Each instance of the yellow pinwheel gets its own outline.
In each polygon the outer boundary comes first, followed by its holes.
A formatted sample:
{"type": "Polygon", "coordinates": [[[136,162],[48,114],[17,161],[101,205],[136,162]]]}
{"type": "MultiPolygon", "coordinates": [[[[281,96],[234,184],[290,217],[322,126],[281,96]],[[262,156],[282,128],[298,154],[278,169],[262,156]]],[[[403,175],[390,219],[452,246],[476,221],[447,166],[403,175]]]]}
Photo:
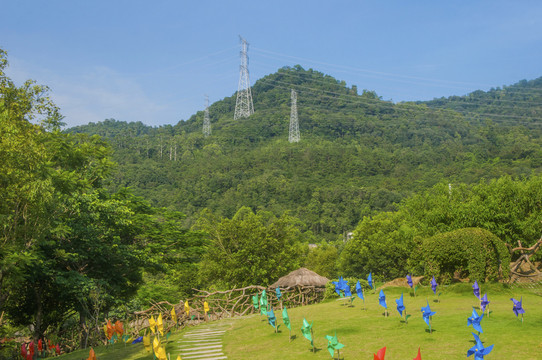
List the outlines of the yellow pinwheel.
{"type": "Polygon", "coordinates": [[[157,337],[155,337],[153,341],[153,349],[155,354],[157,354],[160,347],[160,339],[159,341],[157,337]]]}
{"type": "Polygon", "coordinates": [[[209,306],[207,302],[208,301],[204,301],[204,311],[206,316],[207,314],[210,310],[209,306]]]}
{"type": "Polygon", "coordinates": [[[149,352],[151,351],[151,344],[150,337],[150,333],[143,336],[143,344],[148,353],[149,352]]]}
{"type": "Polygon", "coordinates": [[[153,316],[151,316],[151,318],[149,320],[149,325],[152,332],[154,335],[155,331],[156,321],[155,321],[153,316]]]}
{"type": "Polygon", "coordinates": [[[157,354],[156,354],[159,360],[167,360],[166,352],[164,347],[159,347],[157,354]]]}
{"type": "Polygon", "coordinates": [[[156,322],[156,324],[157,328],[161,335],[163,335],[163,323],[162,314],[160,313],[156,322]]]}
{"type": "Polygon", "coordinates": [[[174,306],[171,311],[171,318],[174,323],[177,324],[177,317],[176,312],[174,306]]]}
{"type": "Polygon", "coordinates": [[[189,316],[190,308],[188,301],[189,300],[185,301],[184,305],[184,309],[187,316],[189,316]]]}

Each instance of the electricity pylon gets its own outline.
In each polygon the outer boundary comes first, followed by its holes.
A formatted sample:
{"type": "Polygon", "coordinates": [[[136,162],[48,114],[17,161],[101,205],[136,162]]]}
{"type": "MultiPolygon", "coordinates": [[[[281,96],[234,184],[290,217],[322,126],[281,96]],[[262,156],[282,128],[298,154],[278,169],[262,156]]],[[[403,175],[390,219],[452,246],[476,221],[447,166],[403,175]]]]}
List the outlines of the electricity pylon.
{"type": "Polygon", "coordinates": [[[206,138],[207,137],[211,135],[211,127],[209,113],[209,100],[208,95],[205,95],[205,107],[203,123],[203,134],[206,138]]]}
{"type": "Polygon", "coordinates": [[[291,143],[300,141],[300,136],[298,119],[297,106],[297,95],[296,91],[292,89],[291,92],[291,113],[290,117],[289,136],[289,142],[291,143]]]}
{"type": "Polygon", "coordinates": [[[248,45],[247,41],[240,36],[241,43],[242,45],[242,49],[240,53],[241,57],[240,73],[237,96],[234,116],[234,120],[244,117],[248,117],[254,113],[253,102],[252,98],[249,78],[248,65],[248,45]]]}

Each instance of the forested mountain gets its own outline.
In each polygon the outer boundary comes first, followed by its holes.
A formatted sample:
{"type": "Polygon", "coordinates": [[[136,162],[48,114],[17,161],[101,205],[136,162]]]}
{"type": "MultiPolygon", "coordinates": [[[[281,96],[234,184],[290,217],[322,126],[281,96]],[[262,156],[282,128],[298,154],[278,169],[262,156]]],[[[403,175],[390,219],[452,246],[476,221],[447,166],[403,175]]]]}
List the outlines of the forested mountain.
{"type": "Polygon", "coordinates": [[[111,187],[115,190],[126,185],[155,205],[170,207],[185,213],[189,223],[193,223],[202,209],[207,208],[219,215],[232,217],[241,206],[270,211],[277,216],[287,211],[301,220],[301,228],[308,240],[335,239],[353,229],[364,216],[383,210],[392,210],[400,200],[443,181],[451,183],[474,183],[483,178],[495,178],[505,174],[523,177],[539,171],[542,164],[542,103],[541,78],[486,92],[478,91],[466,96],[415,103],[393,103],[383,100],[372,91],[364,90],[359,94],[357,88],[316,71],[286,67],[257,81],[252,88],[255,112],[250,118],[234,120],[235,95],[216,102],[209,107],[213,135],[206,138],[202,133],[203,111],[173,126],[150,127],[139,123],[129,123],[112,120],[71,128],[66,131],[102,135],[114,146],[114,159],[119,163],[111,187]],[[298,107],[301,142],[288,143],[291,89],[298,91],[298,107]]]}

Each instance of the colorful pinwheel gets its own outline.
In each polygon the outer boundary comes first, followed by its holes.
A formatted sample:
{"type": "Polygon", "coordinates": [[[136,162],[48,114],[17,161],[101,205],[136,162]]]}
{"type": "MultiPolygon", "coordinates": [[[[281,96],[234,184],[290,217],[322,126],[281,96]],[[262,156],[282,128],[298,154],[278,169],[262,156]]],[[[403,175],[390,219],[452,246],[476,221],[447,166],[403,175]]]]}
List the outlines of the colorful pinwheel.
{"type": "Polygon", "coordinates": [[[276,323],[276,317],[274,313],[273,309],[271,309],[267,312],[268,322],[269,324],[274,327],[275,331],[276,333],[278,329],[278,327],[276,323]]]}
{"type": "Polygon", "coordinates": [[[471,317],[468,318],[468,325],[466,326],[470,326],[472,325],[474,329],[480,333],[483,333],[483,331],[480,323],[483,318],[483,312],[482,315],[478,315],[476,311],[473,306],[473,309],[471,317]]]}
{"type": "Polygon", "coordinates": [[[340,358],[340,349],[344,347],[344,345],[338,342],[337,336],[335,331],[335,336],[326,335],[326,340],[327,338],[328,342],[327,348],[332,358],[334,358],[335,349],[338,353],[338,358],[340,358]]]}
{"type": "Polygon", "coordinates": [[[412,278],[410,274],[407,274],[406,278],[407,280],[407,282],[410,288],[414,287],[413,286],[413,283],[412,278]]]}
{"type": "Polygon", "coordinates": [[[522,306],[522,296],[519,301],[518,301],[513,298],[509,299],[513,301],[513,311],[516,316],[517,317],[520,313],[522,316],[521,320],[523,324],[523,315],[525,312],[525,311],[522,306]]]}
{"type": "Polygon", "coordinates": [[[492,350],[494,345],[484,348],[483,344],[479,337],[476,334],[472,333],[477,344],[467,351],[467,357],[469,357],[474,354],[475,355],[474,359],[477,360],[483,360],[484,356],[489,354],[492,350]]]}
{"type": "Polygon", "coordinates": [[[485,293],[481,300],[480,304],[482,312],[485,312],[486,308],[488,309],[488,318],[490,314],[489,309],[489,304],[490,302],[487,297],[487,293],[485,293]]]}
{"type": "Polygon", "coordinates": [[[277,285],[276,291],[275,289],[277,298],[280,302],[280,300],[282,295],[281,292],[280,288],[277,285]]]}
{"type": "Polygon", "coordinates": [[[435,279],[434,274],[431,281],[431,286],[432,290],[434,293],[435,294],[436,294],[436,290],[438,285],[435,279]]]}
{"type": "Polygon", "coordinates": [[[374,360],[385,360],[386,347],[382,347],[375,355],[374,353],[374,360]]]}
{"type": "Polygon", "coordinates": [[[381,290],[379,296],[379,304],[383,307],[385,308],[385,316],[387,316],[387,307],[385,295],[382,289],[381,290]]]}
{"type": "Polygon", "coordinates": [[[282,316],[283,322],[285,325],[289,330],[289,341],[291,341],[291,324],[286,307],[282,310],[282,316]]]}
{"type": "Polygon", "coordinates": [[[252,300],[254,308],[257,310],[259,309],[259,301],[258,296],[257,294],[252,296],[252,300]]]}
{"type": "Polygon", "coordinates": [[[403,293],[402,293],[400,298],[395,300],[397,305],[397,310],[400,314],[400,316],[402,316],[402,312],[406,309],[405,308],[403,300],[403,293]]]}
{"type": "Polygon", "coordinates": [[[480,289],[476,280],[472,286],[473,290],[473,294],[479,299],[480,299],[480,289]]]}
{"type": "Polygon", "coordinates": [[[313,353],[315,351],[314,346],[312,335],[312,323],[310,324],[307,322],[305,318],[303,320],[303,325],[301,329],[302,333],[305,338],[311,342],[311,345],[313,349],[313,353]]]}
{"type": "Polygon", "coordinates": [[[176,324],[175,325],[177,324],[177,317],[175,309],[175,307],[172,307],[171,312],[170,311],[172,321],[176,324]]]}
{"type": "Polygon", "coordinates": [[[422,307],[421,309],[423,317],[424,320],[429,327],[430,333],[432,332],[431,323],[431,318],[436,312],[431,311],[431,310],[429,305],[427,301],[427,305],[426,307],[422,307]]]}
{"type": "Polygon", "coordinates": [[[267,299],[266,290],[264,289],[261,294],[259,302],[260,304],[260,314],[263,315],[267,315],[267,306],[268,304],[267,299]]]}

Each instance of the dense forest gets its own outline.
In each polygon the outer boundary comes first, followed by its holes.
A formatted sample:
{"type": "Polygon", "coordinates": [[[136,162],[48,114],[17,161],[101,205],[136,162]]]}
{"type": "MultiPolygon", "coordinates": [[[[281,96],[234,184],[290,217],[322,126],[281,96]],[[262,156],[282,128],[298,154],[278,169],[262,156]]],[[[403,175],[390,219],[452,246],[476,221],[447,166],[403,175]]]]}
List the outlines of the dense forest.
{"type": "MultiPolygon", "coordinates": [[[[251,117],[233,121],[235,94],[209,106],[213,135],[202,135],[203,111],[178,124],[154,127],[111,119],[63,130],[61,110],[49,99],[47,88],[28,81],[17,87],[3,71],[8,66],[6,53],[0,49],[0,277],[0,337],[22,333],[36,341],[47,338],[63,342],[65,351],[103,342],[103,321],[107,318],[124,318],[158,300],[174,302],[192,295],[194,289],[222,289],[251,284],[267,285],[302,265],[330,278],[340,275],[362,278],[371,271],[378,282],[410,273],[437,276],[443,284],[450,281],[456,267],[469,262],[462,275],[490,281],[506,278],[511,255],[506,246],[519,240],[530,247],[542,233],[542,175],[541,78],[485,92],[418,103],[394,103],[382,100],[374,91],[358,89],[319,72],[299,66],[286,67],[257,81],[252,88],[255,112],[251,117]],[[291,88],[297,91],[301,141],[288,143],[291,88]],[[458,259],[452,267],[437,263],[440,258],[458,259]]],[[[0,358],[13,356],[14,348],[8,342],[0,346],[0,358]]]]}
{"type": "Polygon", "coordinates": [[[230,217],[242,206],[269,211],[278,216],[287,211],[299,218],[308,241],[336,240],[353,230],[364,216],[396,209],[396,203],[440,182],[469,184],[506,175],[525,177],[539,172],[542,162],[542,92],[538,90],[542,78],[486,92],[478,91],[465,96],[415,103],[393,103],[383,100],[372,91],[364,90],[359,94],[356,86],[347,87],[344,82],[310,69],[295,66],[283,68],[257,81],[253,87],[255,115],[234,121],[235,95],[214,103],[209,108],[213,134],[205,138],[202,133],[203,111],[173,126],[150,127],[142,124],[108,120],[68,129],[72,133],[98,134],[112,144],[118,166],[110,186],[114,189],[128,187],[157,206],[169,207],[187,214],[187,225],[194,223],[202,209],[207,208],[221,216],[230,217]],[[301,139],[300,143],[288,143],[290,108],[290,88],[298,91],[298,111],[301,139]]]}

